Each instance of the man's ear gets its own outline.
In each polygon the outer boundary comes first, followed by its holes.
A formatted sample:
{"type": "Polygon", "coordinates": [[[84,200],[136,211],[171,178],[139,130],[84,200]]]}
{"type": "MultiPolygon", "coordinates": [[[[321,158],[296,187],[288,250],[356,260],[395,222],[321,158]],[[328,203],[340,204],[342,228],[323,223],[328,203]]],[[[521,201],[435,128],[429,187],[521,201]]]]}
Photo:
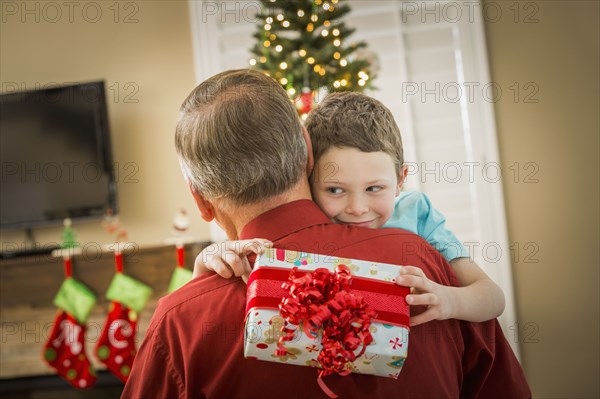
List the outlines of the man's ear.
{"type": "Polygon", "coordinates": [[[401,190],[402,187],[405,181],[406,181],[408,170],[406,165],[403,165],[401,168],[399,175],[397,188],[396,195],[397,196],[400,194],[401,190]]]}
{"type": "Polygon", "coordinates": [[[312,143],[309,135],[307,130],[303,125],[302,127],[302,131],[304,139],[306,143],[307,151],[307,176],[310,176],[312,172],[314,165],[314,159],[313,154],[312,143]]]}
{"type": "Polygon", "coordinates": [[[203,195],[195,190],[191,182],[188,182],[188,186],[191,192],[193,197],[201,216],[205,221],[210,222],[215,219],[215,214],[213,205],[207,200],[203,196],[203,195]]]}

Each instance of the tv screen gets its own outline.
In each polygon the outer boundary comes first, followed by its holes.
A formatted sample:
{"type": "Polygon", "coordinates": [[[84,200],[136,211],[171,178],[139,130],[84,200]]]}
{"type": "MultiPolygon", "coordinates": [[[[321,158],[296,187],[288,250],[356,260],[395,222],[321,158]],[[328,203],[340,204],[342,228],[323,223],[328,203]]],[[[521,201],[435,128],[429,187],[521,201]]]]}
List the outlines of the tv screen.
{"type": "Polygon", "coordinates": [[[59,224],[66,218],[78,219],[100,217],[110,208],[116,213],[116,187],[113,170],[104,81],[2,94],[0,98],[0,130],[1,178],[0,227],[4,229],[31,228],[44,225],[59,224]]]}

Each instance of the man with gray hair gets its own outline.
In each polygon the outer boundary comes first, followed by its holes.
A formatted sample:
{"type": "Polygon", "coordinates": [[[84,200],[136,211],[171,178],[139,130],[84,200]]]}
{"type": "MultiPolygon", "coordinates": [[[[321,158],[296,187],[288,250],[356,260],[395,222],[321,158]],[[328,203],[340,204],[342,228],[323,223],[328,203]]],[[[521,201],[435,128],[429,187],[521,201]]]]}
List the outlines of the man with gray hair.
{"type": "MultiPolygon", "coordinates": [[[[443,285],[458,286],[457,280],[451,268],[425,240],[407,231],[394,229],[369,229],[332,223],[312,201],[308,178],[314,165],[310,139],[286,93],[272,78],[256,71],[236,70],[218,74],[199,85],[183,103],[176,131],[176,146],[181,165],[202,218],[207,221],[216,220],[231,239],[249,240],[260,237],[270,240],[279,248],[385,263],[414,265],[422,269],[427,278],[443,285]]],[[[318,386],[315,369],[243,358],[246,286],[240,277],[228,280],[207,272],[160,301],[139,351],[123,394],[123,398],[256,398],[268,396],[282,396],[288,398],[318,398],[327,396],[318,386]]],[[[398,379],[352,374],[344,377],[333,375],[326,377],[327,386],[341,397],[420,398],[494,397],[526,398],[531,396],[521,368],[504,337],[497,321],[472,323],[455,320],[434,321],[411,329],[409,355],[398,379]]],[[[412,316],[425,310],[416,306],[411,308],[412,316]]]]}

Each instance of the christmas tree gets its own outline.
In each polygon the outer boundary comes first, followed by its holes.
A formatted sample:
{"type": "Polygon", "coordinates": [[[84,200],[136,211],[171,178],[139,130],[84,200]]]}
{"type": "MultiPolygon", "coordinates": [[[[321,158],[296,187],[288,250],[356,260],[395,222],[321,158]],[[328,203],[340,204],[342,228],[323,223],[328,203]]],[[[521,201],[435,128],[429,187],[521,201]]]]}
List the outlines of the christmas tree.
{"type": "Polygon", "coordinates": [[[66,218],[63,222],[64,227],[61,236],[62,242],[62,248],[74,248],[78,246],[75,234],[72,228],[72,222],[70,218],[66,218]]]}
{"type": "Polygon", "coordinates": [[[328,92],[343,91],[362,91],[370,86],[375,73],[373,63],[365,52],[366,43],[362,42],[346,44],[348,37],[355,31],[342,23],[341,18],[350,11],[350,7],[341,0],[261,0],[263,10],[256,16],[259,20],[257,32],[253,36],[258,40],[252,50],[254,58],[250,59],[250,64],[253,68],[263,71],[277,80],[287,91],[289,95],[297,104],[300,114],[305,117],[312,107],[315,94],[324,87],[328,92]]]}

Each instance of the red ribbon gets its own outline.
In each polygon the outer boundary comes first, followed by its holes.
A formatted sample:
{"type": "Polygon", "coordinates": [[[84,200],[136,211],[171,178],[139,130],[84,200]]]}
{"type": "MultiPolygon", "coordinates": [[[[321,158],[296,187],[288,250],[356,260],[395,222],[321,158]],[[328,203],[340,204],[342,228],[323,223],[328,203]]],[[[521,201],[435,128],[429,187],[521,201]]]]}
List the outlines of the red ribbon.
{"type": "MultiPolygon", "coordinates": [[[[374,320],[383,323],[409,327],[409,308],[404,297],[409,294],[409,289],[389,282],[354,276],[353,275],[349,292],[362,297],[377,314],[374,320]]],[[[281,299],[289,295],[289,291],[282,288],[282,283],[289,280],[290,269],[262,266],[252,272],[248,280],[246,315],[251,309],[260,308],[278,309],[281,299]]],[[[295,275],[307,274],[311,271],[296,270],[295,275]]]]}
{"type": "Polygon", "coordinates": [[[119,251],[115,251],[114,255],[115,257],[115,264],[116,272],[118,273],[122,273],[123,271],[123,256],[122,252],[119,251]]]}
{"type": "Polygon", "coordinates": [[[289,295],[283,298],[279,306],[280,312],[286,323],[281,329],[283,333],[279,340],[276,355],[285,355],[286,351],[284,343],[294,338],[295,330],[288,328],[289,323],[300,326],[313,340],[322,328],[322,349],[317,358],[322,368],[318,378],[319,385],[332,398],[338,397],[325,386],[321,378],[334,372],[344,376],[351,372],[351,363],[363,354],[366,348],[373,340],[369,328],[375,313],[362,298],[349,292],[351,277],[350,271],[346,265],[338,265],[334,274],[324,268],[318,268],[312,273],[296,276],[297,268],[293,268],[289,276],[289,281],[283,283],[282,288],[289,290],[289,295]]]}
{"type": "Polygon", "coordinates": [[[177,253],[177,266],[183,268],[184,266],[184,249],[183,245],[177,245],[176,249],[177,253]]]}
{"type": "Polygon", "coordinates": [[[72,276],[72,262],[71,257],[64,257],[64,266],[65,274],[67,278],[72,276]]]}

